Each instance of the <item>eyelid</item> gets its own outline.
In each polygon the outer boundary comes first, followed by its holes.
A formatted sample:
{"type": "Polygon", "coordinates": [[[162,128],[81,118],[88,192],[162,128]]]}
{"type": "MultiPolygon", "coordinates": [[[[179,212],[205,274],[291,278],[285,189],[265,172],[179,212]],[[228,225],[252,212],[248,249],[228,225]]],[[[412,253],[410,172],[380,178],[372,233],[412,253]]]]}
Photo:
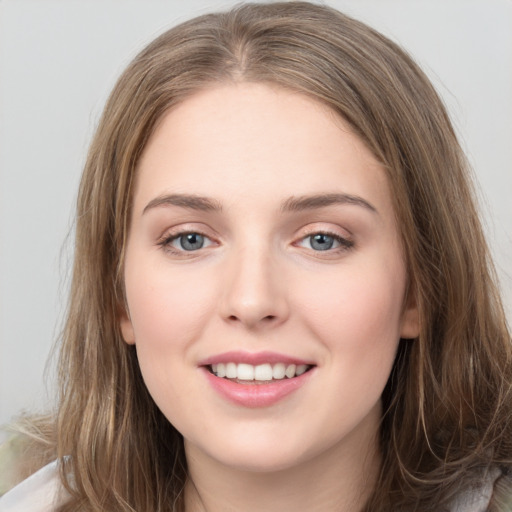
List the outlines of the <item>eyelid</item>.
{"type": "MultiPolygon", "coordinates": [[[[198,232],[183,232],[185,233],[178,234],[174,236],[171,236],[168,240],[170,244],[173,248],[176,248],[181,251],[182,250],[175,246],[174,243],[180,241],[185,237],[185,238],[190,235],[201,237],[203,242],[208,241],[199,248],[198,247],[197,251],[210,246],[215,243],[207,236],[198,232]]],[[[184,249],[185,252],[195,252],[190,250],[184,249]]]]}
{"type": "Polygon", "coordinates": [[[339,244],[339,246],[331,249],[327,249],[324,251],[317,250],[305,247],[304,248],[316,254],[325,256],[336,254],[340,252],[344,252],[353,248],[355,243],[351,234],[345,235],[341,234],[338,230],[330,228],[321,227],[320,225],[316,224],[317,225],[308,226],[295,240],[292,244],[298,247],[303,247],[301,243],[310,237],[319,234],[329,236],[335,239],[339,244]]]}
{"type": "Polygon", "coordinates": [[[156,241],[156,245],[163,249],[165,251],[174,255],[186,257],[192,257],[194,256],[211,246],[217,245],[220,243],[210,234],[206,232],[211,230],[198,228],[192,225],[180,225],[166,230],[156,241]],[[174,247],[170,244],[185,234],[196,234],[200,235],[211,242],[206,247],[202,247],[194,251],[188,251],[174,247]]]}
{"type": "Polygon", "coordinates": [[[347,229],[340,226],[332,227],[332,223],[318,222],[313,222],[303,227],[297,231],[297,238],[304,238],[316,234],[324,234],[347,240],[352,240],[353,236],[351,232],[347,229]]]}
{"type": "Polygon", "coordinates": [[[340,244],[341,247],[346,248],[353,246],[353,241],[350,240],[335,233],[324,231],[315,231],[310,234],[306,235],[299,239],[299,242],[301,242],[316,235],[323,235],[331,237],[340,244]]]}
{"type": "MultiPolygon", "coordinates": [[[[200,227],[192,223],[172,227],[165,230],[163,234],[156,240],[156,245],[168,252],[172,254],[184,257],[193,257],[197,255],[212,246],[218,246],[220,243],[217,237],[211,234],[211,229],[200,227]],[[200,235],[209,241],[208,245],[195,250],[189,251],[172,246],[171,243],[186,234],[196,234],[200,235]]],[[[324,257],[347,251],[353,248],[355,243],[352,236],[347,230],[343,229],[347,234],[340,234],[341,228],[337,229],[322,226],[321,223],[315,223],[303,228],[297,235],[291,245],[297,247],[301,247],[313,253],[317,254],[324,253],[324,257]],[[334,238],[338,243],[338,247],[327,249],[323,251],[305,247],[301,244],[308,238],[318,234],[325,235],[334,238]]]]}
{"type": "Polygon", "coordinates": [[[207,225],[201,222],[181,222],[174,225],[168,225],[164,228],[158,231],[162,234],[157,235],[159,241],[175,236],[179,236],[183,234],[190,233],[195,233],[200,234],[211,239],[219,238],[215,234],[213,230],[207,225]]]}

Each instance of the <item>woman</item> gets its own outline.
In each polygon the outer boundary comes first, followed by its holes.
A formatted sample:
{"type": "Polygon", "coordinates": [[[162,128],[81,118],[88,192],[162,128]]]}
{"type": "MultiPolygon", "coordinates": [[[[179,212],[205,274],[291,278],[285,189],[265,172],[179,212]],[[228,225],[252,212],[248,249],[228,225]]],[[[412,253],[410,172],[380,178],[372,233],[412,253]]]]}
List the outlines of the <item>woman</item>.
{"type": "MultiPolygon", "coordinates": [[[[147,47],[124,72],[109,99],[90,150],[80,190],[71,299],[61,356],[61,395],[57,418],[46,424],[66,491],[59,494],[59,510],[226,510],[503,511],[509,508],[511,342],[476,210],[465,161],[442,103],[422,72],[400,48],[370,28],[327,7],[295,2],[242,6],[227,13],[200,17],[170,30],[147,47]]],[[[48,480],[13,490],[10,500],[60,486],[53,473],[55,464],[35,477],[48,480]]]]}

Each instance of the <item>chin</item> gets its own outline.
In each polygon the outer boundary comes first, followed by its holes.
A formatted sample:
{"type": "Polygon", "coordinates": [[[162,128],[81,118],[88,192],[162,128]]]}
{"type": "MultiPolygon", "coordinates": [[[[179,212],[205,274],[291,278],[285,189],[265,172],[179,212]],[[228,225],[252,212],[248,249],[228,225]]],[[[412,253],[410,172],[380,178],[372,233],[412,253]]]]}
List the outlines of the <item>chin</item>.
{"type": "Polygon", "coordinates": [[[278,442],[274,439],[265,442],[260,438],[259,442],[252,442],[245,439],[239,443],[235,442],[230,442],[228,447],[224,444],[221,449],[207,450],[210,457],[225,466],[241,472],[260,473],[272,473],[290,469],[298,466],[308,459],[308,454],[303,451],[304,443],[289,444],[284,445],[281,436],[278,442]]]}

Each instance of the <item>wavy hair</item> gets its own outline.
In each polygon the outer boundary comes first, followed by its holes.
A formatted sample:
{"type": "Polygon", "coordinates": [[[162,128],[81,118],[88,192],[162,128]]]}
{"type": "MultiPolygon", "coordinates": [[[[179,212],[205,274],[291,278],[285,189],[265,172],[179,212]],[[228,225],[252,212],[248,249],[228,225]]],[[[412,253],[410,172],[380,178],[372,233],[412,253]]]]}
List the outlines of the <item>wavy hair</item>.
{"type": "MultiPolygon", "coordinates": [[[[59,408],[55,423],[58,455],[61,459],[61,475],[73,497],[64,511],[150,512],[183,509],[182,491],[188,474],[182,438],[156,407],[142,380],[134,347],[123,342],[118,319],[124,307],[123,260],[138,161],[160,118],[188,96],[215,83],[251,82],[268,83],[310,96],[347,120],[385,168],[392,192],[409,278],[408,292],[420,311],[421,333],[416,340],[403,340],[383,396],[384,413],[380,433],[382,465],[378,481],[365,511],[440,511],[456,493],[472,485],[485,469],[495,464],[503,468],[504,480],[512,457],[512,344],[478,214],[468,166],[442,102],[423,72],[399,46],[364,24],[328,7],[302,2],[239,5],[228,12],[201,16],[167,31],[144,49],[125,70],[110,96],[91,145],[82,178],[77,206],[75,254],[71,293],[61,352],[59,408]]],[[[489,510],[505,510],[499,491],[489,510]]]]}

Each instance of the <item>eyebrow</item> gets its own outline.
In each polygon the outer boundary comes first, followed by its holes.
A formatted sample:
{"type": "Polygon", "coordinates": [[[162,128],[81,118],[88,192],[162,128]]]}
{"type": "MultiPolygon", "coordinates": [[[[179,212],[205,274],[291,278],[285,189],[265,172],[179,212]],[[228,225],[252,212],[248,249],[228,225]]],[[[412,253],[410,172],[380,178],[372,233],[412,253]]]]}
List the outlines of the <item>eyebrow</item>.
{"type": "MultiPolygon", "coordinates": [[[[362,207],[373,213],[378,213],[377,209],[371,204],[361,197],[343,193],[332,193],[330,194],[320,194],[291,197],[284,201],[281,207],[281,211],[286,212],[295,212],[309,210],[318,209],[334,205],[353,205],[362,207]]],[[[157,197],[150,201],[145,207],[142,213],[144,214],[149,210],[159,207],[166,206],[176,206],[193,210],[218,212],[222,211],[222,205],[216,200],[207,197],[188,194],[165,194],[157,197]]]]}
{"type": "Polygon", "coordinates": [[[324,194],[310,195],[288,198],[283,204],[281,210],[287,212],[293,212],[306,210],[317,209],[334,205],[353,205],[362,207],[370,211],[370,212],[378,214],[377,210],[374,206],[364,199],[358,196],[342,193],[332,193],[330,194],[324,194]]]}
{"type": "Polygon", "coordinates": [[[185,194],[168,194],[166,195],[158,196],[149,202],[145,207],[142,213],[144,214],[149,210],[163,206],[176,206],[193,210],[219,212],[223,209],[219,202],[207,197],[185,194]]]}

